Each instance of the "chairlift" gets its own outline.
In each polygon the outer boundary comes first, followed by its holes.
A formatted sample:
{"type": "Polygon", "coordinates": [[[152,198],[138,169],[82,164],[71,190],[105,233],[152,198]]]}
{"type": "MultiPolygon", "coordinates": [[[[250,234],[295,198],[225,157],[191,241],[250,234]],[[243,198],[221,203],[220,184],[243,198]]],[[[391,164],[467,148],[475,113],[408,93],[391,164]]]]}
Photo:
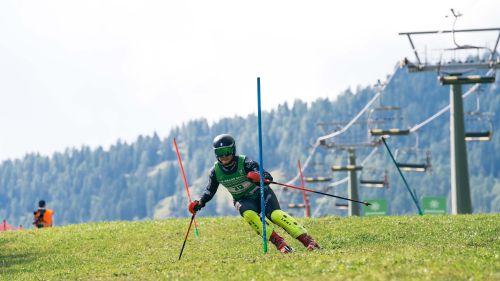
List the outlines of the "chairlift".
{"type": "Polygon", "coordinates": [[[396,149],[395,154],[396,165],[403,171],[412,172],[425,172],[430,171],[431,166],[430,157],[430,151],[427,149],[420,149],[418,146],[418,136],[415,132],[416,138],[416,143],[414,147],[402,148],[396,149]]]}
{"type": "MultiPolygon", "coordinates": [[[[457,21],[462,14],[451,8],[451,12],[454,18],[452,30],[446,32],[451,32],[454,47],[448,48],[444,48],[440,56],[439,65],[453,65],[454,67],[453,73],[465,73],[476,69],[477,64],[481,64],[485,63],[483,54],[489,54],[489,60],[494,59],[500,36],[499,32],[494,49],[487,46],[482,46],[466,44],[459,44],[457,41],[456,34],[459,33],[474,31],[488,31],[499,30],[497,29],[487,29],[465,30],[456,30],[455,28],[457,21]],[[451,56],[446,61],[442,60],[445,54],[450,54],[451,56]],[[471,55],[471,51],[476,50],[476,55],[471,55]],[[466,56],[461,56],[462,54],[466,56]]],[[[437,70],[440,82],[444,85],[453,84],[487,83],[493,83],[496,77],[488,76],[461,76],[453,75],[449,76],[450,73],[446,73],[445,71],[441,72],[440,66],[437,70]]]]}
{"type": "Polygon", "coordinates": [[[311,176],[307,176],[309,177],[304,176],[304,181],[309,183],[324,182],[328,182],[332,180],[332,178],[327,176],[318,176],[326,173],[325,170],[326,164],[322,162],[311,162],[310,165],[314,168],[309,173],[314,174],[311,176]]]}
{"type": "Polygon", "coordinates": [[[329,177],[324,177],[320,176],[318,177],[304,177],[304,181],[307,182],[313,183],[314,182],[326,182],[331,181],[331,178],[329,177]]]}
{"type": "Polygon", "coordinates": [[[342,129],[342,123],[338,122],[319,122],[315,124],[317,125],[316,126],[321,128],[323,132],[328,134],[334,132],[336,132],[342,129]]]}
{"type": "Polygon", "coordinates": [[[443,49],[440,57],[438,70],[437,68],[439,82],[443,85],[457,85],[483,83],[494,83],[497,77],[490,75],[462,75],[460,74],[470,73],[477,69],[477,66],[486,63],[482,57],[481,52],[484,52],[483,56],[488,53],[490,53],[490,60],[494,51],[489,48],[467,45],[459,45],[455,42],[456,47],[443,49]],[[477,54],[474,56],[470,55],[470,50],[476,50],[477,54]],[[464,53],[462,58],[460,53],[464,53]]]}
{"type": "Polygon", "coordinates": [[[289,203],[286,205],[288,208],[288,212],[293,213],[294,217],[296,215],[300,215],[300,209],[302,209],[306,210],[308,206],[309,208],[310,206],[310,204],[306,205],[305,203],[289,203]]]}
{"type": "Polygon", "coordinates": [[[455,11],[452,7],[450,10],[454,18],[454,20],[452,28],[452,36],[453,42],[455,46],[454,48],[447,48],[450,50],[470,49],[487,49],[489,48],[479,46],[469,45],[462,45],[457,43],[456,36],[456,31],[455,27],[459,17],[464,16],[459,11],[455,11]]]}
{"type": "Polygon", "coordinates": [[[362,170],[362,166],[354,165],[344,165],[346,166],[338,165],[333,165],[331,168],[331,170],[335,172],[342,171],[358,171],[362,170]]]}
{"type": "Polygon", "coordinates": [[[493,125],[491,117],[494,113],[490,112],[481,112],[480,108],[479,89],[476,93],[476,107],[474,111],[464,112],[464,120],[466,129],[465,134],[465,141],[489,141],[492,139],[493,131],[493,125]]]}
{"type": "Polygon", "coordinates": [[[343,210],[347,210],[348,208],[348,203],[340,202],[336,202],[335,204],[335,208],[343,210]]]}
{"type": "Polygon", "coordinates": [[[293,203],[289,203],[288,206],[288,208],[304,208],[307,206],[303,203],[299,203],[297,204],[293,203]]]}
{"type": "Polygon", "coordinates": [[[387,170],[384,170],[383,175],[380,175],[375,169],[371,168],[364,168],[359,181],[361,187],[372,188],[389,188],[389,185],[388,174],[387,170]]]}
{"type": "Polygon", "coordinates": [[[404,148],[396,150],[396,164],[402,171],[415,172],[426,172],[431,169],[430,156],[430,151],[416,148],[404,148]],[[407,155],[404,157],[408,159],[405,161],[401,159],[403,154],[407,155]]]}
{"type": "Polygon", "coordinates": [[[368,131],[368,127],[369,123],[367,119],[359,120],[352,123],[339,121],[340,122],[333,122],[319,123],[316,125],[324,127],[328,126],[333,128],[333,132],[341,132],[327,140],[322,138],[319,142],[319,145],[325,148],[330,149],[330,148],[343,149],[355,147],[372,147],[376,145],[376,142],[373,141],[366,132],[368,131]]]}
{"type": "MultiPolygon", "coordinates": [[[[380,159],[376,159],[379,157],[372,158],[370,157],[371,161],[363,165],[363,169],[360,175],[359,184],[360,182],[360,187],[371,188],[389,188],[388,172],[386,168],[385,170],[382,165],[376,160],[382,160],[380,155],[380,159]]],[[[376,154],[381,155],[380,151],[377,147],[376,154]]]]}
{"type": "MultiPolygon", "coordinates": [[[[331,171],[336,172],[346,171],[349,172],[361,171],[363,167],[359,165],[348,164],[344,164],[342,165],[333,165],[330,167],[331,171]]],[[[354,150],[352,148],[348,148],[347,150],[349,154],[349,158],[351,154],[354,150]]]]}
{"type": "Polygon", "coordinates": [[[405,58],[401,63],[402,66],[406,66],[409,72],[428,71],[437,71],[439,80],[443,85],[458,84],[483,83],[491,83],[495,81],[494,76],[488,76],[466,77],[457,75],[481,69],[493,69],[498,62],[497,55],[497,47],[500,41],[500,28],[466,29],[457,30],[455,27],[457,20],[461,14],[457,14],[452,9],[452,13],[455,18],[452,29],[448,30],[421,31],[415,32],[403,32],[398,34],[407,37],[415,56],[416,62],[411,62],[405,58]],[[439,48],[433,48],[439,51],[439,56],[428,58],[427,51],[427,45],[424,44],[425,48],[424,54],[425,58],[421,58],[422,54],[419,55],[419,49],[414,43],[414,38],[418,36],[438,35],[446,40],[450,33],[452,36],[452,42],[440,42],[433,37],[431,43],[439,48]],[[495,41],[491,41],[493,45],[487,44],[470,44],[485,36],[479,37],[475,35],[479,33],[489,32],[492,34],[496,33],[496,37],[495,41]],[[461,40],[467,42],[457,42],[456,34],[462,35],[461,40]],[[440,43],[444,43],[444,46],[440,46],[440,43]],[[462,37],[468,37],[466,40],[462,37]],[[476,54],[472,54],[475,50],[476,54]]]}
{"type": "Polygon", "coordinates": [[[407,135],[410,133],[410,129],[394,128],[394,125],[400,126],[403,121],[403,117],[401,115],[401,108],[396,106],[380,106],[370,110],[368,118],[369,128],[369,132],[371,136],[375,136],[392,135],[394,136],[407,135]]]}
{"type": "Polygon", "coordinates": [[[464,116],[465,124],[466,122],[466,127],[468,131],[465,132],[465,141],[489,141],[492,139],[493,131],[493,125],[490,116],[490,114],[477,112],[475,113],[466,112],[464,116]]]}
{"type": "MultiPolygon", "coordinates": [[[[367,120],[369,129],[368,131],[371,136],[396,135],[407,135],[410,133],[409,129],[402,129],[403,117],[402,118],[401,108],[397,106],[384,105],[382,102],[382,94],[378,99],[379,105],[369,111],[368,118],[367,120]]],[[[384,86],[379,80],[375,86],[381,88],[384,86]]]]}

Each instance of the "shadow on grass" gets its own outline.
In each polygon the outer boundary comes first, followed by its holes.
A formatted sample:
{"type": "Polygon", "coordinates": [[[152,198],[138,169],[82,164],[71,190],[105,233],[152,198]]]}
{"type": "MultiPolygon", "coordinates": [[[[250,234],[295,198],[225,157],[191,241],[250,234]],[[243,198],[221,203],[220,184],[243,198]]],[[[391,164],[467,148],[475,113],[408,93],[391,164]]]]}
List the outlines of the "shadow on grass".
{"type": "Polygon", "coordinates": [[[7,274],[23,273],[30,272],[34,272],[34,269],[28,269],[22,265],[32,263],[33,261],[42,257],[43,256],[39,253],[22,251],[24,252],[10,252],[6,251],[4,245],[8,242],[0,240],[0,276],[7,274]]]}

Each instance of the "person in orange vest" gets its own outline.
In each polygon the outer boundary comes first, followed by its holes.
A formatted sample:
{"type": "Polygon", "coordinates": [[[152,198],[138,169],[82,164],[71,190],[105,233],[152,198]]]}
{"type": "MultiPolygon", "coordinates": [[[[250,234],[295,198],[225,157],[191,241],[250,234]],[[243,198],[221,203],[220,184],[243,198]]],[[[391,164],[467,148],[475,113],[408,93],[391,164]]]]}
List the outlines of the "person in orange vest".
{"type": "Polygon", "coordinates": [[[52,218],[54,213],[53,210],[46,208],[46,203],[44,200],[40,200],[38,204],[39,206],[38,210],[34,212],[34,219],[33,223],[37,228],[52,227],[53,225],[53,218],[52,218]]]}

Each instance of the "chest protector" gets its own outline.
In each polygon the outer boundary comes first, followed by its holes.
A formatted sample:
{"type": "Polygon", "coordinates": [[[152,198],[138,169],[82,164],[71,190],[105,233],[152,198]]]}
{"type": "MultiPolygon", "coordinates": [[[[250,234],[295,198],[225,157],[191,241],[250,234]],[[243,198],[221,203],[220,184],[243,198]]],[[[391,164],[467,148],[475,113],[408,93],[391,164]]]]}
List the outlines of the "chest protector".
{"type": "Polygon", "coordinates": [[[230,193],[235,201],[236,201],[244,197],[255,195],[252,192],[257,186],[247,178],[247,174],[244,168],[244,162],[245,156],[240,154],[236,160],[237,161],[236,165],[237,165],[235,172],[229,174],[225,174],[220,167],[218,162],[215,162],[214,169],[217,181],[225,187],[230,193]]]}

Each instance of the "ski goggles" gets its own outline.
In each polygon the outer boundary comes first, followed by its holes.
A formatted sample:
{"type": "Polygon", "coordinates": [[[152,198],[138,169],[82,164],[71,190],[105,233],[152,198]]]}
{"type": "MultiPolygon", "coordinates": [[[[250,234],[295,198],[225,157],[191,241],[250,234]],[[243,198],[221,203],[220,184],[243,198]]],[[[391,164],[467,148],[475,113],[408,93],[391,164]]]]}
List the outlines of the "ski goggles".
{"type": "Polygon", "coordinates": [[[217,157],[221,157],[225,156],[232,155],[234,151],[234,147],[228,146],[225,147],[215,148],[214,151],[217,157]]]}

